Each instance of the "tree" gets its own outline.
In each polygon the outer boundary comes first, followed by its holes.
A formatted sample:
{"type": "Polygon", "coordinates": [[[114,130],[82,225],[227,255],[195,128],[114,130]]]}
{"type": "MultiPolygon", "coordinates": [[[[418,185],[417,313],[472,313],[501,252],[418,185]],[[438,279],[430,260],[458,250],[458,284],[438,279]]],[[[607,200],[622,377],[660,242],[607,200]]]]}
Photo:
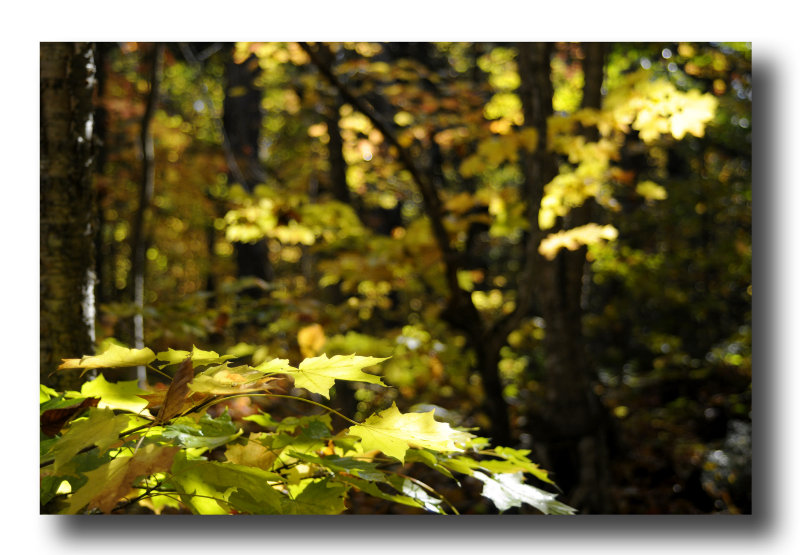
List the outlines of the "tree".
{"type": "MultiPolygon", "coordinates": [[[[252,192],[255,186],[264,181],[265,177],[259,154],[262,122],[261,93],[255,84],[260,69],[256,57],[251,56],[239,64],[233,59],[234,49],[230,44],[227,50],[229,58],[226,64],[226,92],[223,111],[223,123],[224,131],[232,153],[234,166],[229,168],[233,183],[239,183],[247,192],[252,192]]],[[[239,242],[235,244],[238,277],[253,277],[269,283],[273,276],[265,240],[258,240],[253,242],[239,242]]],[[[248,292],[254,295],[259,289],[251,287],[248,292]]]]}
{"type": "MultiPolygon", "coordinates": [[[[155,43],[150,58],[150,67],[149,90],[140,126],[139,144],[141,151],[141,178],[138,199],[138,206],[135,214],[131,239],[131,247],[130,298],[134,307],[133,322],[133,345],[137,348],[144,348],[144,302],[147,261],[146,253],[150,240],[151,205],[155,186],[155,169],[153,137],[151,127],[159,96],[164,52],[164,43],[155,43]]],[[[144,367],[138,367],[137,377],[141,383],[147,378],[144,367]]]]}
{"type": "Polygon", "coordinates": [[[40,91],[41,97],[40,120],[40,231],[40,378],[42,383],[63,387],[75,385],[74,377],[53,377],[53,370],[62,359],[92,352],[95,338],[94,273],[94,249],[95,217],[91,170],[92,165],[94,61],[92,46],[88,43],[42,43],[40,47],[40,91]]]}
{"type": "MultiPolygon", "coordinates": [[[[276,356],[290,360],[357,353],[386,360],[383,366],[396,391],[368,383],[339,382],[330,393],[334,408],[361,421],[395,403],[401,411],[430,410],[506,445],[537,450],[573,503],[585,512],[710,510],[718,502],[733,510],[747,503],[725,501],[740,470],[709,479],[715,451],[730,452],[729,429],[749,422],[749,104],[749,51],[746,45],[679,44],[240,43],[219,51],[219,45],[182,45],[166,50],[162,102],[153,115],[157,174],[164,182],[153,196],[153,240],[146,254],[154,269],[146,286],[147,342],[161,352],[205,343],[254,367],[276,356]],[[271,283],[238,280],[236,245],[261,244],[271,283]],[[261,284],[259,298],[241,297],[241,289],[261,284]],[[634,498],[622,485],[633,483],[644,493],[634,498]],[[225,333],[230,321],[239,333],[225,333]]],[[[139,45],[127,44],[111,52],[106,91],[111,147],[104,176],[104,237],[113,241],[104,276],[127,275],[129,220],[139,180],[132,135],[144,110],[140,91],[148,89],[139,45]]],[[[276,417],[292,414],[279,396],[225,401],[235,420],[260,409],[276,417]]],[[[122,304],[105,304],[102,323],[127,309],[122,304]]]]}
{"type": "MultiPolygon", "coordinates": [[[[610,478],[606,439],[608,418],[605,409],[592,389],[597,370],[590,366],[584,347],[581,303],[586,255],[586,247],[561,251],[550,261],[537,250],[544,236],[539,224],[539,214],[545,186],[558,175],[558,154],[548,145],[542,143],[535,153],[528,155],[524,163],[526,197],[530,200],[528,222],[531,231],[526,250],[527,266],[524,274],[535,287],[535,295],[546,325],[544,344],[544,370],[546,377],[546,405],[544,417],[535,419],[535,428],[545,430],[547,459],[559,469],[566,488],[573,493],[572,499],[591,513],[608,513],[610,508],[607,487],[610,478]]],[[[521,85],[521,97],[526,123],[535,129],[539,137],[548,137],[547,120],[553,116],[551,72],[552,45],[537,43],[519,44],[521,85]]],[[[603,45],[585,44],[583,107],[599,110],[603,77],[603,45]]],[[[591,217],[591,205],[589,199],[568,213],[554,231],[570,229],[589,224],[591,217]]],[[[597,141],[596,130],[589,139],[597,141]]]]}

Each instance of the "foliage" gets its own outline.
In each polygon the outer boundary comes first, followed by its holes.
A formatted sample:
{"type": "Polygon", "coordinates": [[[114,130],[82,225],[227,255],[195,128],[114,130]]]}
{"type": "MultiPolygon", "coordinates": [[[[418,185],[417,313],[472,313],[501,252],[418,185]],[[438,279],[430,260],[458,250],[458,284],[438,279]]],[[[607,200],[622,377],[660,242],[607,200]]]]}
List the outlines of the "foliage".
{"type": "MultiPolygon", "coordinates": [[[[553,482],[521,452],[501,447],[489,450],[487,440],[434,419],[433,412],[401,414],[395,404],[359,423],[310,399],[273,393],[266,380],[282,375],[294,378],[295,386],[326,396],[335,380],[380,383],[380,377],[362,371],[386,359],[351,355],[307,358],[295,369],[277,358],[257,365],[221,363],[217,353],[195,349],[179,362],[175,350],[155,354],[149,349],[115,350],[103,359],[105,368],[127,367],[147,359],[149,369],[162,374],[178,362],[180,366],[164,396],[135,389],[125,382],[109,383],[101,376],[85,384],[82,392],[96,396],[100,403],[76,412],[53,433],[41,433],[41,496],[43,511],[64,514],[131,511],[135,505],[160,513],[166,510],[204,514],[338,514],[346,511],[349,492],[357,491],[429,512],[444,514],[457,511],[443,495],[411,474],[417,461],[456,481],[453,471],[485,482],[484,493],[501,512],[526,502],[546,514],[572,514],[576,510],[555,500],[556,495],[524,482],[524,472],[533,481],[553,482]],[[209,411],[215,404],[245,395],[290,398],[323,409],[328,413],[276,419],[263,410],[236,424],[226,410],[215,417],[209,411]],[[347,420],[353,425],[337,433],[332,431],[331,414],[347,420]],[[258,429],[245,436],[243,426],[249,423],[258,429]],[[156,406],[162,407],[155,418],[150,414],[156,406]],[[181,411],[163,409],[177,405],[181,411]],[[102,387],[91,387],[100,380],[102,387]]],[[[41,386],[42,414],[79,393],[59,393],[41,386]]],[[[60,370],[100,366],[99,357],[65,360],[60,370]]]]}
{"type": "MultiPolygon", "coordinates": [[[[187,45],[196,53],[209,52],[200,64],[187,59],[178,44],[167,47],[161,97],[153,121],[157,178],[147,254],[145,337],[152,349],[135,362],[175,374],[188,356],[197,373],[161,416],[178,411],[148,431],[140,447],[181,444],[183,487],[248,506],[285,507],[270,491],[226,492],[221,484],[240,471],[219,467],[232,464],[259,469],[314,467],[321,476],[293,476],[280,493],[297,501],[325,493],[331,512],[346,498],[352,510],[393,512],[397,506],[437,508],[436,496],[409,478],[385,472],[395,458],[417,469],[463,513],[486,510],[468,497],[483,490],[509,510],[528,490],[512,476],[519,471],[543,480],[527,462],[478,446],[466,447],[470,455],[414,447],[376,427],[359,428],[394,409],[420,427],[430,413],[456,431],[487,428],[485,382],[475,369],[480,347],[456,324],[474,317],[447,318],[450,292],[463,290],[486,330],[507,320],[532,284],[524,278],[525,261],[533,252],[557,262],[570,253],[586,254],[581,316],[594,387],[613,422],[614,500],[620,512],[746,512],[746,463],[735,468],[716,457],[750,421],[751,303],[750,45],[718,43],[608,44],[601,109],[582,109],[584,44],[557,43],[550,64],[554,113],[544,134],[527,126],[522,113],[517,47],[503,43],[329,43],[331,72],[379,113],[396,145],[319,74],[306,52],[296,43],[238,43],[231,51],[208,44],[187,45]],[[255,64],[263,118],[258,153],[264,174],[249,194],[230,172],[221,124],[226,89],[225,72],[227,63],[255,64]],[[532,219],[522,167],[529,154],[554,152],[559,167],[532,219]],[[444,257],[434,234],[435,224],[411,172],[398,154],[398,145],[407,149],[442,197],[439,217],[452,253],[444,257]],[[274,277],[269,283],[238,275],[236,243],[263,240],[274,277]],[[303,395],[342,411],[355,422],[294,411],[295,402],[275,393],[291,387],[287,397],[303,395]],[[358,458],[346,443],[390,450],[378,459],[358,458]],[[489,477],[466,478],[451,490],[448,472],[489,477]],[[336,163],[341,163],[346,195],[336,190],[336,163]],[[543,233],[531,252],[525,248],[537,225],[543,233]],[[589,222],[573,226],[572,217],[586,208],[589,222]],[[335,451],[317,451],[315,445],[331,437],[335,451]],[[277,457],[292,443],[295,461],[277,457]],[[188,412],[217,398],[205,414],[188,412]],[[368,368],[381,362],[381,378],[368,368]],[[216,410],[225,405],[232,424],[216,410]]],[[[112,431],[126,422],[117,416],[142,413],[129,427],[149,425],[169,396],[168,388],[118,381],[102,366],[127,352],[109,338],[130,342],[127,322],[134,310],[124,299],[130,280],[130,224],[138,199],[138,132],[147,89],[147,43],[106,46],[104,85],[97,101],[107,116],[101,151],[105,161],[95,177],[100,216],[98,353],[69,363],[83,374],[103,372],[77,392],[43,393],[43,414],[53,427],[79,409],[112,431]]],[[[546,403],[547,333],[558,333],[535,305],[503,339],[497,368],[518,454],[550,441],[535,416],[546,403]]],[[[121,447],[102,448],[85,438],[57,452],[77,450],[75,475],[43,478],[49,500],[66,479],[74,492],[121,447]]],[[[220,504],[154,493],[137,504],[158,511],[192,507],[224,511],[220,504]]],[[[163,455],[150,451],[133,465],[158,465],[163,455]]],[[[157,482],[140,479],[139,495],[157,482]]],[[[114,435],[97,434],[102,446],[114,435]]],[[[122,467],[105,467],[124,478],[122,467]]]]}

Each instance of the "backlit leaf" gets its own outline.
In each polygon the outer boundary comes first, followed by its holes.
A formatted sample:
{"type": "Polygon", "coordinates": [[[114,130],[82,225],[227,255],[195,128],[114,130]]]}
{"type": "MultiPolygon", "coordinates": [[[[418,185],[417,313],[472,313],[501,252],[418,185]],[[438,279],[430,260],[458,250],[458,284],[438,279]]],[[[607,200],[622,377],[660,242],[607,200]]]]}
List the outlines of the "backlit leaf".
{"type": "Polygon", "coordinates": [[[85,473],[88,479],[87,483],[70,497],[69,505],[65,512],[69,514],[75,514],[88,504],[89,509],[97,508],[106,513],[110,513],[119,501],[132,491],[134,482],[137,478],[168,470],[172,465],[175,455],[180,448],[150,444],[139,450],[132,456],[119,456],[100,467],[85,473]]]}
{"type": "Polygon", "coordinates": [[[163,404],[156,417],[156,422],[163,423],[178,415],[183,411],[184,403],[189,392],[188,384],[194,377],[194,371],[191,358],[187,358],[179,367],[167,391],[163,404]]]}
{"type": "Polygon", "coordinates": [[[321,395],[329,399],[329,390],[334,384],[336,379],[363,382],[384,385],[380,377],[363,372],[363,368],[382,362],[387,358],[363,357],[354,355],[336,355],[330,358],[325,354],[318,357],[308,358],[301,362],[298,368],[291,368],[285,372],[294,378],[296,386],[321,395]]]}
{"type": "Polygon", "coordinates": [[[188,388],[194,392],[221,395],[248,392],[262,391],[266,389],[265,384],[272,379],[259,370],[244,366],[230,368],[225,364],[207,369],[196,376],[192,382],[188,384],[188,388]]]}
{"type": "Polygon", "coordinates": [[[565,248],[573,251],[585,245],[589,245],[597,243],[603,240],[613,240],[617,238],[618,232],[613,226],[609,225],[601,226],[595,223],[591,223],[582,226],[549,234],[547,237],[542,240],[537,251],[549,260],[553,260],[556,256],[561,248],[565,248]]]}
{"type": "Polygon", "coordinates": [[[179,456],[171,468],[171,477],[178,488],[182,501],[197,514],[229,514],[231,506],[238,507],[244,512],[259,514],[282,514],[281,502],[283,495],[271,486],[269,482],[279,482],[281,478],[278,474],[251,467],[236,464],[199,460],[187,460],[179,456]]]}
{"type": "Polygon", "coordinates": [[[345,485],[326,479],[307,479],[300,481],[298,485],[289,486],[289,494],[294,498],[287,498],[283,499],[284,514],[308,515],[315,514],[339,514],[346,510],[344,500],[347,489],[345,485]]]}
{"type": "Polygon", "coordinates": [[[360,437],[365,451],[376,449],[403,462],[407,450],[411,447],[426,448],[441,452],[455,452],[462,451],[464,445],[474,436],[466,432],[455,430],[448,424],[435,421],[432,410],[426,413],[411,413],[401,414],[394,403],[392,407],[369,417],[365,423],[349,427],[349,433],[360,437]]]}
{"type": "Polygon", "coordinates": [[[54,443],[48,454],[54,458],[53,468],[56,473],[69,462],[83,449],[96,445],[100,451],[104,451],[119,439],[119,434],[129,426],[130,416],[125,414],[115,416],[112,410],[91,408],[88,414],[88,418],[75,421],[70,425],[62,437],[54,443]]]}
{"type": "Polygon", "coordinates": [[[147,365],[156,358],[152,350],[148,348],[140,349],[131,349],[119,346],[111,343],[106,351],[96,356],[85,356],[80,359],[62,359],[63,363],[58,368],[58,370],[77,368],[84,369],[84,373],[87,369],[129,367],[147,365]]]}
{"type": "Polygon", "coordinates": [[[575,509],[556,500],[556,494],[550,493],[530,485],[523,483],[523,473],[519,472],[511,474],[501,474],[490,476],[481,472],[476,472],[472,475],[484,483],[482,494],[492,500],[501,512],[513,507],[521,507],[523,502],[531,505],[545,514],[556,514],[567,515],[576,513],[575,509]]]}
{"type": "Polygon", "coordinates": [[[139,395],[145,395],[149,392],[139,389],[137,380],[115,382],[108,382],[101,373],[96,379],[84,383],[80,392],[87,397],[100,397],[99,407],[125,410],[135,413],[149,414],[145,411],[148,402],[139,395]]]}
{"type": "Polygon", "coordinates": [[[268,448],[258,440],[266,435],[262,433],[251,433],[247,441],[244,445],[240,444],[231,444],[227,446],[225,453],[226,459],[233,463],[268,470],[277,458],[278,454],[277,450],[268,448]]]}

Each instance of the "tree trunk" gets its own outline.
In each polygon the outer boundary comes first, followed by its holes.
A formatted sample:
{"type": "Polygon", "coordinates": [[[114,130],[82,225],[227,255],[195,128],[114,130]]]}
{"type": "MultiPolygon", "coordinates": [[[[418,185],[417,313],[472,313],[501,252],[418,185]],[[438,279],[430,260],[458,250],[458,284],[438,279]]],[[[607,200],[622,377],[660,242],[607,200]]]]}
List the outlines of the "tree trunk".
{"type": "Polygon", "coordinates": [[[42,383],[60,389],[77,389],[80,384],[78,373],[53,373],[63,358],[76,358],[93,352],[95,308],[94,299],[94,199],[91,181],[93,108],[92,101],[95,68],[92,47],[87,43],[41,43],[40,51],[40,379],[42,383]]]}
{"type": "MultiPolygon", "coordinates": [[[[229,143],[233,159],[229,163],[236,166],[229,169],[231,181],[238,183],[251,193],[256,185],[264,182],[266,176],[259,158],[259,145],[262,122],[261,102],[262,94],[254,83],[260,71],[257,57],[253,55],[239,65],[233,59],[233,46],[228,48],[230,58],[226,66],[226,88],[223,109],[223,128],[229,143]]],[[[268,258],[268,250],[266,239],[253,243],[234,243],[238,277],[255,277],[267,282],[273,280],[273,271],[268,258]]],[[[244,292],[251,296],[258,296],[262,291],[257,288],[250,288],[244,292]]]]}
{"type": "MultiPolygon", "coordinates": [[[[546,324],[544,343],[545,398],[543,414],[534,420],[536,427],[535,436],[543,440],[544,462],[555,474],[557,482],[567,493],[570,504],[579,508],[582,512],[605,513],[610,511],[607,487],[609,479],[605,412],[593,389],[594,370],[590,365],[584,349],[581,321],[582,315],[581,301],[586,250],[562,251],[550,262],[535,250],[544,234],[538,227],[538,212],[544,186],[558,173],[556,156],[546,148],[546,121],[552,114],[552,85],[550,79],[550,58],[553,45],[526,43],[519,46],[520,57],[521,93],[526,122],[537,129],[540,139],[539,147],[534,155],[526,157],[524,168],[527,195],[530,204],[531,237],[528,250],[529,261],[535,269],[532,276],[539,307],[546,324]]],[[[589,45],[586,49],[586,88],[584,94],[584,107],[599,108],[603,61],[601,45],[589,45]]],[[[590,203],[569,213],[565,226],[572,227],[588,223],[590,214],[590,203]]]]}
{"type": "MultiPolygon", "coordinates": [[[[150,88],[146,101],[145,111],[142,117],[139,140],[142,160],[139,199],[139,205],[134,217],[131,247],[132,256],[131,273],[131,295],[135,310],[133,318],[133,346],[138,349],[144,348],[144,303],[146,264],[146,253],[149,241],[150,229],[149,222],[155,183],[154,147],[151,126],[158,99],[164,52],[164,43],[158,43],[153,46],[151,61],[150,88]]],[[[143,385],[146,381],[146,369],[141,365],[136,371],[136,377],[143,385]]]]}

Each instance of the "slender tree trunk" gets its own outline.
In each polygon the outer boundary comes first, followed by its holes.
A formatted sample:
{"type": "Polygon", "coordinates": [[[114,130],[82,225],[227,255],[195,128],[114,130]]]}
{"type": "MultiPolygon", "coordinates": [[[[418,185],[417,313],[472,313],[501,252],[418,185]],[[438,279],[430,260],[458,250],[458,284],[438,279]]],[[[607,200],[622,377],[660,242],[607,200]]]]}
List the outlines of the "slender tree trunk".
{"type": "Polygon", "coordinates": [[[95,285],[93,236],[95,228],[91,180],[92,164],[92,97],[95,70],[92,46],[87,43],[41,43],[40,50],[40,378],[42,383],[61,389],[76,389],[81,384],[77,373],[52,374],[63,358],[79,357],[93,352],[95,308],[93,290],[95,285]]]}
{"type": "MultiPolygon", "coordinates": [[[[530,268],[534,268],[535,295],[546,324],[544,344],[545,396],[544,414],[537,421],[536,437],[544,438],[544,462],[555,472],[559,485],[568,493],[569,501],[584,512],[597,513],[609,512],[608,482],[609,468],[606,437],[605,412],[593,389],[594,371],[585,352],[581,322],[582,314],[581,301],[586,250],[562,251],[554,260],[548,261],[534,250],[544,234],[538,227],[538,212],[544,187],[557,173],[557,159],[546,147],[546,119],[552,115],[552,87],[550,76],[551,45],[527,43],[519,46],[522,102],[527,124],[537,129],[541,141],[536,153],[527,157],[523,166],[529,203],[529,221],[532,228],[528,251],[530,268]]],[[[586,89],[584,93],[584,107],[599,108],[603,61],[601,45],[589,45],[586,49],[586,89]]],[[[563,225],[571,227],[588,223],[590,215],[590,203],[573,210],[563,225]]]]}
{"type": "MultiPolygon", "coordinates": [[[[146,266],[146,253],[149,241],[150,228],[151,206],[154,193],[155,181],[154,147],[151,126],[159,94],[164,52],[164,43],[153,44],[150,80],[150,90],[147,97],[145,110],[142,119],[139,139],[142,159],[139,205],[134,217],[131,248],[132,256],[131,274],[132,300],[136,309],[133,318],[133,339],[134,347],[139,349],[144,348],[144,306],[146,266]]],[[[140,383],[146,383],[146,369],[142,366],[137,368],[136,376],[140,383]]]]}

